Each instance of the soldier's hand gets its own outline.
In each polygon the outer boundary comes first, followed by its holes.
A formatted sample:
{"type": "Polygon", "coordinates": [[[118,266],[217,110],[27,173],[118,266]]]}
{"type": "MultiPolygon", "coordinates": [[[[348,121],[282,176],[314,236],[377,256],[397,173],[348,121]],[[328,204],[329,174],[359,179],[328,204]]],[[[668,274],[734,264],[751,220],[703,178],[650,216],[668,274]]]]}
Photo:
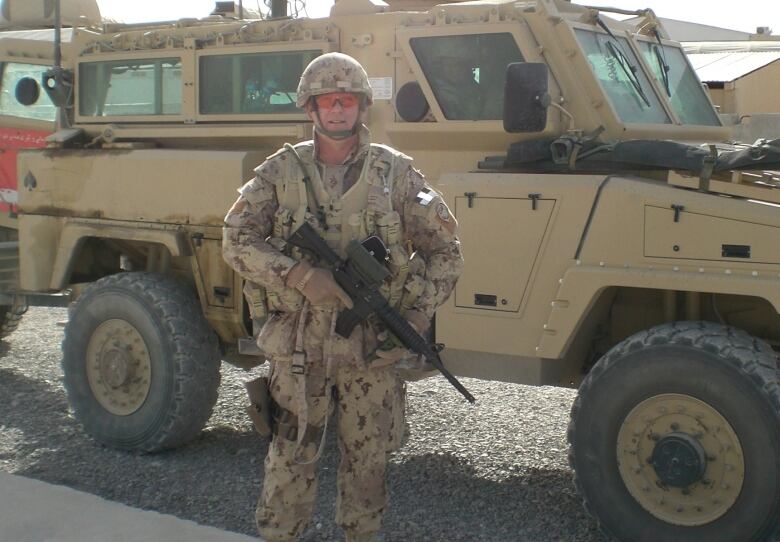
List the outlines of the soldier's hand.
{"type": "Polygon", "coordinates": [[[417,310],[412,309],[407,311],[403,314],[405,318],[420,335],[425,335],[430,328],[430,319],[423,313],[417,310]]]}
{"type": "Polygon", "coordinates": [[[394,364],[403,359],[417,355],[404,347],[396,347],[389,350],[377,350],[374,354],[375,359],[371,363],[371,367],[378,368],[388,366],[394,364]]]}
{"type": "Polygon", "coordinates": [[[398,339],[392,338],[387,331],[383,331],[378,334],[377,338],[380,344],[373,354],[372,359],[369,360],[371,367],[378,368],[388,366],[408,357],[416,356],[417,355],[402,345],[398,345],[398,339]]]}
{"type": "Polygon", "coordinates": [[[311,266],[308,262],[301,261],[289,271],[285,280],[286,285],[297,289],[314,305],[324,304],[338,300],[348,309],[353,308],[353,302],[342,288],[336,283],[330,270],[311,266]]]}
{"type": "MultiPolygon", "coordinates": [[[[401,344],[399,340],[392,335],[386,330],[382,330],[377,337],[380,345],[373,354],[373,360],[370,360],[371,366],[375,368],[382,367],[396,363],[402,360],[407,360],[418,357],[418,355],[401,344]]],[[[408,322],[419,334],[424,335],[430,327],[430,322],[427,317],[422,312],[415,310],[407,310],[404,315],[408,322]]]]}

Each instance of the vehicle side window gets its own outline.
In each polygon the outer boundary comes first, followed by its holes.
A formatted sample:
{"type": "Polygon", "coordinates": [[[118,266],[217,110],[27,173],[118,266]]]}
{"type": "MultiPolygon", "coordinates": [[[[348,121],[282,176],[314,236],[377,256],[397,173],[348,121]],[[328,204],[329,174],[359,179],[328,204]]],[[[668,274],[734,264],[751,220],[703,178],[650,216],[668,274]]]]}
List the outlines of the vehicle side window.
{"type": "Polygon", "coordinates": [[[293,51],[266,53],[251,53],[224,55],[205,55],[200,58],[199,69],[199,110],[201,114],[253,114],[300,113],[295,104],[297,87],[301,74],[310,61],[323,53],[319,49],[311,51],[293,51]]]}
{"type": "Polygon", "coordinates": [[[34,104],[27,106],[18,102],[15,95],[16,85],[22,78],[29,77],[41,83],[43,74],[48,68],[48,66],[18,63],[3,63],[2,68],[2,79],[0,83],[0,115],[12,116],[22,118],[49,121],[54,122],[56,114],[56,108],[52,103],[45,91],[41,87],[38,99],[34,104]]]}
{"type": "Polygon", "coordinates": [[[177,58],[162,58],[160,59],[141,59],[80,63],[79,68],[79,114],[85,116],[181,115],[182,98],[181,61],[177,58]]]}
{"type": "Polygon", "coordinates": [[[410,45],[429,83],[446,119],[451,120],[500,120],[503,115],[503,95],[506,67],[509,63],[524,61],[512,35],[508,33],[492,33],[451,36],[421,37],[410,39],[410,45]]]}

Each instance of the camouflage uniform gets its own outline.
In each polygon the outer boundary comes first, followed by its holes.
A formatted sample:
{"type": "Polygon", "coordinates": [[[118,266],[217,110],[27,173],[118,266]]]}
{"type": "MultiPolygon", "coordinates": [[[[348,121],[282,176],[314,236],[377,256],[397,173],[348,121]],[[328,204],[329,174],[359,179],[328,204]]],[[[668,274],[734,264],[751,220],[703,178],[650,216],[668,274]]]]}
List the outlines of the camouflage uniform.
{"type": "Polygon", "coordinates": [[[368,130],[361,126],[357,149],[343,166],[329,166],[319,162],[313,140],[277,152],[256,169],[256,177],[240,189],[240,196],[225,218],[223,249],[226,261],[246,279],[264,289],[269,317],[258,335],[258,346],[273,361],[270,388],[280,413],[265,463],[265,480],[256,515],[258,530],[269,542],[294,540],[301,535],[311,516],[316,492],[315,464],[331,412],[337,411],[338,437],[341,459],[338,475],[337,523],[345,530],[348,540],[371,540],[380,527],[386,502],[385,473],[388,442],[397,446],[399,420],[403,417],[398,378],[392,367],[375,367],[366,360],[377,345],[376,323],[363,323],[346,339],[333,332],[339,307],[334,304],[313,305],[294,288],[285,287],[285,276],[303,255],[284,241],[303,221],[310,223],[343,258],[347,241],[377,233],[390,247],[392,277],[383,292],[400,311],[415,309],[430,317],[450,294],[463,266],[455,220],[438,194],[425,183],[421,174],[411,166],[411,159],[385,146],[370,144],[368,130]],[[309,176],[313,193],[307,192],[301,178],[309,176]],[[308,210],[320,208],[323,212],[314,214],[308,210]],[[419,257],[409,259],[414,250],[419,257]]]}

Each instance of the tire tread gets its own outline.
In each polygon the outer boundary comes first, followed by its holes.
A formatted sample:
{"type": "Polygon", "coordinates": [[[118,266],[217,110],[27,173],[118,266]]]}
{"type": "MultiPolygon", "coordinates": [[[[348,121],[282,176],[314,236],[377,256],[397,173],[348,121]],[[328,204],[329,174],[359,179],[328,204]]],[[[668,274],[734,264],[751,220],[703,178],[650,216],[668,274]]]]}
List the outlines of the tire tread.
{"type": "MultiPolygon", "coordinates": [[[[596,363],[583,381],[572,407],[567,433],[569,448],[568,458],[576,489],[582,498],[585,510],[597,523],[601,531],[611,540],[617,540],[616,536],[600,521],[588,500],[575,469],[576,459],[574,448],[576,437],[576,422],[582,406],[583,397],[587,397],[594,382],[618,362],[625,354],[653,346],[668,345],[688,346],[715,354],[749,377],[755,386],[756,392],[762,394],[780,415],[780,387],[777,355],[767,343],[735,327],[703,321],[681,321],[662,325],[636,333],[616,345],[596,363]]],[[[774,531],[766,540],[780,540],[780,521],[774,531]]]]}
{"type": "Polygon", "coordinates": [[[23,316],[29,308],[25,302],[17,302],[9,306],[8,305],[0,307],[4,311],[0,316],[0,339],[6,338],[17,329],[23,316]]]}
{"type": "MultiPolygon", "coordinates": [[[[217,338],[205,319],[200,304],[195,296],[180,282],[161,274],[141,272],[128,272],[108,276],[100,279],[90,286],[70,308],[71,318],[78,315],[79,305],[85,300],[106,290],[119,290],[127,292],[144,301],[161,323],[168,338],[172,352],[172,362],[174,369],[174,390],[172,404],[163,422],[155,433],[138,442],[110,443],[114,446],[146,452],[156,452],[181,446],[198,435],[211,415],[216,402],[220,379],[220,361],[217,338]]],[[[79,339],[71,337],[66,326],[62,352],[67,352],[70,341],[79,339]]],[[[71,405],[77,418],[81,419],[79,406],[72,401],[71,405]]],[[[65,383],[70,398],[71,394],[66,377],[65,383]]],[[[67,366],[63,358],[63,370],[67,366]]]]}

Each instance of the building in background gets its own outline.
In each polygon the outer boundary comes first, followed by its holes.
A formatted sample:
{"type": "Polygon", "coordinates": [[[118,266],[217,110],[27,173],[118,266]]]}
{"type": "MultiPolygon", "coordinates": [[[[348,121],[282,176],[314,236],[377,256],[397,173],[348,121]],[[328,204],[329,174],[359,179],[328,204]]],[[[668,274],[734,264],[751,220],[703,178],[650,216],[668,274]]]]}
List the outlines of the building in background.
{"type": "Polygon", "coordinates": [[[721,114],[745,116],[766,113],[780,113],[780,101],[776,92],[770,91],[780,86],[780,40],[768,41],[751,41],[740,41],[684,42],[685,50],[701,81],[708,86],[712,100],[718,107],[721,114]]]}

